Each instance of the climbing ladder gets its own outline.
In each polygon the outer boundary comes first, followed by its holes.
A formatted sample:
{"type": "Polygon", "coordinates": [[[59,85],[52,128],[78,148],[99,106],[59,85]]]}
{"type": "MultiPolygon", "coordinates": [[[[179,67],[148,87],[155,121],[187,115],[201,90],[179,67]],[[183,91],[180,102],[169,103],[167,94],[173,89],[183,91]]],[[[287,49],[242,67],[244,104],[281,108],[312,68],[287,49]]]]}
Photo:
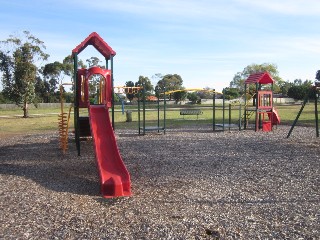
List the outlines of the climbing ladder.
{"type": "Polygon", "coordinates": [[[256,110],[246,110],[241,119],[241,123],[245,123],[244,122],[246,118],[246,126],[248,126],[248,123],[252,116],[254,115],[255,111],[256,110]]]}
{"type": "Polygon", "coordinates": [[[62,150],[64,154],[68,148],[68,134],[71,110],[72,110],[72,106],[71,105],[68,112],[64,112],[64,106],[63,101],[64,103],[63,92],[63,85],[71,85],[73,84],[66,83],[60,85],[60,98],[61,112],[58,116],[58,120],[59,120],[58,124],[59,130],[59,146],[62,150]]]}
{"type": "Polygon", "coordinates": [[[64,154],[68,148],[68,132],[70,119],[70,115],[72,107],[70,107],[68,113],[64,112],[60,113],[58,118],[59,120],[59,139],[60,147],[62,150],[64,154]]]}

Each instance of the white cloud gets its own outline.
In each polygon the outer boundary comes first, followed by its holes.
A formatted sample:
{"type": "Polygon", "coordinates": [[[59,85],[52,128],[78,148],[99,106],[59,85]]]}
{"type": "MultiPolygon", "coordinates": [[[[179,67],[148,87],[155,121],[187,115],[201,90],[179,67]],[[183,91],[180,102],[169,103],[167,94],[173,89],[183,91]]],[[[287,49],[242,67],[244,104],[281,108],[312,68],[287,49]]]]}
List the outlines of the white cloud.
{"type": "Polygon", "coordinates": [[[202,0],[161,0],[140,0],[130,1],[126,0],[108,1],[93,0],[89,1],[82,0],[73,1],[71,2],[77,3],[78,7],[84,7],[88,9],[93,9],[99,11],[119,12],[141,16],[147,16],[154,19],[160,19],[163,21],[176,21],[199,18],[214,19],[220,18],[221,19],[227,19],[242,15],[242,13],[238,8],[237,2],[235,0],[231,0],[226,3],[222,1],[202,0]]]}
{"type": "Polygon", "coordinates": [[[313,15],[318,16],[320,13],[320,1],[318,0],[266,0],[268,1],[262,0],[236,0],[240,3],[245,4],[250,6],[254,6],[259,8],[262,10],[267,10],[284,14],[295,15],[306,15],[310,16],[313,15]]]}

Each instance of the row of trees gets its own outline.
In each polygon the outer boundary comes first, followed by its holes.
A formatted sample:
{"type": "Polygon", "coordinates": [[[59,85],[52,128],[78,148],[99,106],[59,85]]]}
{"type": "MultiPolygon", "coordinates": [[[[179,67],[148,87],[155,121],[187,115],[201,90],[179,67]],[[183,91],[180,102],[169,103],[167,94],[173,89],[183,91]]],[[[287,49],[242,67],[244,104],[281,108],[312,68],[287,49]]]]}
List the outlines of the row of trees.
{"type": "MultiPolygon", "coordinates": [[[[63,81],[66,76],[73,81],[74,72],[72,55],[66,56],[62,62],[57,61],[43,65],[43,62],[47,60],[49,56],[45,51],[46,48],[43,42],[25,30],[22,37],[10,35],[8,39],[0,42],[1,46],[0,51],[0,70],[3,89],[0,93],[0,103],[14,103],[22,108],[24,113],[23,116],[28,118],[28,104],[47,103],[60,102],[60,93],[59,86],[63,81]]],[[[95,66],[99,66],[100,60],[96,56],[86,60],[88,67],[95,66]]],[[[73,98],[73,93],[65,93],[66,101],[71,102],[73,98]]],[[[80,67],[87,67],[83,61],[80,59],[78,63],[80,67]]]]}
{"type": "MultiPolygon", "coordinates": [[[[228,87],[224,89],[225,97],[227,99],[235,99],[244,96],[245,92],[244,85],[245,87],[244,81],[248,78],[250,74],[267,71],[271,75],[275,82],[274,81],[273,89],[274,93],[284,97],[289,97],[297,100],[301,100],[309,93],[311,99],[313,96],[310,89],[313,84],[313,81],[309,80],[302,81],[301,79],[296,79],[292,82],[283,80],[280,76],[276,64],[263,63],[265,64],[252,64],[247,66],[243,71],[236,74],[228,87]]],[[[170,74],[163,76],[161,74],[157,74],[152,77],[160,79],[155,87],[153,87],[149,78],[140,76],[138,81],[135,83],[131,81],[126,82],[126,86],[131,87],[144,85],[148,95],[151,95],[155,90],[155,94],[165,91],[184,90],[182,77],[176,74],[170,74]]],[[[185,90],[180,92],[177,92],[170,95],[170,100],[173,99],[177,102],[188,99],[194,103],[201,102],[201,99],[208,98],[212,98],[212,94],[208,91],[193,93],[187,93],[185,90]]],[[[252,84],[249,88],[249,94],[253,95],[256,87],[252,84]]],[[[130,101],[136,96],[133,94],[127,94],[127,97],[130,101]]],[[[205,89],[209,91],[209,88],[205,89]]]]}
{"type": "MultiPolygon", "coordinates": [[[[0,51],[0,69],[3,89],[0,93],[0,103],[5,103],[12,102],[22,107],[24,113],[24,117],[28,117],[28,104],[32,103],[36,104],[40,102],[58,102],[60,94],[58,87],[66,76],[73,81],[74,72],[72,56],[68,56],[61,62],[48,63],[43,66],[43,62],[47,60],[49,56],[45,51],[46,48],[43,42],[25,30],[22,37],[19,37],[10,35],[8,39],[0,42],[1,46],[0,51]]],[[[275,81],[274,88],[274,92],[297,99],[302,99],[309,90],[313,82],[309,80],[303,81],[299,79],[289,82],[281,79],[276,64],[252,64],[246,67],[242,72],[238,72],[230,83],[229,87],[225,88],[225,95],[227,99],[233,99],[243,96],[244,92],[244,82],[250,74],[264,71],[268,71],[275,81]]],[[[146,91],[146,95],[156,95],[164,91],[184,90],[183,81],[180,75],[176,74],[171,74],[163,75],[159,73],[151,77],[157,81],[156,87],[152,85],[149,77],[140,76],[137,82],[128,81],[125,85],[128,87],[139,86],[144,86],[146,91]]],[[[188,93],[185,91],[181,91],[170,94],[169,98],[179,102],[187,98],[194,103],[199,102],[204,98],[211,98],[210,92],[206,91],[195,93],[188,93]]],[[[86,60],[86,64],[80,60],[78,64],[81,67],[85,67],[100,66],[100,60],[95,57],[86,60]]],[[[131,101],[136,95],[132,93],[127,93],[127,98],[131,101]]],[[[67,101],[72,101],[72,92],[67,95],[67,101]]],[[[95,83],[94,79],[90,86],[94,93],[95,83]]]]}
{"type": "MultiPolygon", "coordinates": [[[[248,78],[250,74],[267,71],[272,77],[275,81],[273,90],[275,91],[273,92],[282,96],[289,97],[293,98],[297,100],[302,100],[307,93],[311,94],[310,97],[312,97],[310,90],[311,86],[313,85],[313,81],[309,80],[302,81],[301,79],[296,79],[292,82],[288,81],[284,81],[280,76],[276,65],[274,64],[265,63],[263,64],[252,64],[247,66],[242,72],[238,72],[230,83],[229,87],[225,89],[226,98],[231,99],[241,97],[244,93],[244,81],[248,78]]],[[[251,95],[255,90],[255,86],[250,86],[249,91],[251,91],[251,95]]]]}
{"type": "MultiPolygon", "coordinates": [[[[173,91],[178,90],[182,90],[168,95],[169,100],[173,100],[177,103],[186,99],[188,99],[193,103],[201,102],[201,99],[212,98],[212,92],[206,91],[196,92],[198,93],[183,91],[186,89],[183,85],[183,81],[180,75],[176,74],[171,74],[163,75],[159,73],[151,77],[158,80],[158,81],[155,87],[152,85],[151,81],[148,77],[140,76],[137,82],[128,81],[125,84],[126,87],[144,87],[146,96],[154,95],[157,97],[162,98],[161,93],[173,91]]],[[[141,92],[137,93],[126,93],[126,97],[131,101],[140,94],[139,98],[141,98],[141,92]]],[[[210,90],[208,87],[204,90],[210,90]]]]}

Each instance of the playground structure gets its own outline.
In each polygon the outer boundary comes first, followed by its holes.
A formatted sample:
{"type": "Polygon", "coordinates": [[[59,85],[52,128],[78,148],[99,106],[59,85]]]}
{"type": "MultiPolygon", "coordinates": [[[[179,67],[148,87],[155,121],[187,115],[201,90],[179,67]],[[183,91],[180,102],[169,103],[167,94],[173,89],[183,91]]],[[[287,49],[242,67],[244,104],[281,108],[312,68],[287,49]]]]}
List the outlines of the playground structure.
{"type": "MultiPolygon", "coordinates": [[[[241,114],[242,104],[236,105],[230,103],[226,106],[224,95],[223,93],[218,92],[213,89],[209,89],[191,88],[189,89],[183,89],[168,91],[164,91],[156,93],[157,97],[157,126],[146,126],[146,113],[145,98],[145,94],[143,91],[142,126],[141,128],[140,112],[141,110],[139,100],[138,103],[138,114],[139,130],[139,134],[145,134],[150,131],[157,131],[158,133],[162,130],[164,134],[166,133],[167,117],[166,111],[168,111],[167,102],[167,96],[174,93],[183,92],[208,92],[212,93],[212,107],[211,105],[212,113],[212,131],[216,131],[218,126],[223,131],[227,128],[231,131],[231,126],[235,126],[240,132],[241,128],[241,114]],[[236,109],[239,112],[237,124],[231,124],[231,112],[236,109]],[[223,103],[221,107],[216,105],[216,94],[221,94],[223,97],[223,103]],[[222,110],[222,123],[216,123],[216,111],[222,110]],[[160,120],[160,111],[164,112],[163,113],[163,118],[164,119],[160,120]],[[163,102],[160,106],[160,100],[159,96],[161,96],[163,102]],[[225,112],[228,111],[228,121],[226,122],[227,117],[225,112]]],[[[193,115],[197,116],[198,121],[198,116],[204,114],[200,107],[190,107],[188,108],[178,108],[181,116],[193,115]]],[[[206,109],[210,109],[210,107],[206,107],[206,109]]]]}
{"type": "MultiPolygon", "coordinates": [[[[146,111],[154,111],[151,109],[146,109],[146,95],[144,86],[132,87],[120,86],[122,87],[114,87],[116,93],[137,94],[138,111],[138,124],[139,134],[145,135],[148,132],[154,131],[166,133],[167,117],[166,111],[168,111],[167,102],[167,96],[174,93],[181,92],[212,92],[212,131],[216,131],[218,126],[222,131],[236,127],[240,131],[247,128],[249,118],[253,113],[257,113],[255,119],[256,132],[260,129],[264,131],[271,131],[273,125],[276,125],[280,123],[280,119],[276,110],[273,106],[272,90],[261,90],[261,84],[272,83],[274,82],[267,72],[263,73],[254,74],[253,77],[258,76],[257,83],[258,92],[254,97],[254,103],[258,102],[253,107],[249,107],[245,99],[245,114],[242,114],[242,104],[231,104],[233,103],[226,104],[224,92],[222,93],[218,92],[213,89],[204,89],[196,88],[157,92],[156,94],[157,98],[157,124],[152,126],[147,126],[146,111]],[[222,109],[222,123],[216,123],[216,111],[218,111],[222,109]],[[222,98],[222,106],[216,106],[216,94],[221,94],[222,98]],[[237,123],[232,123],[232,111],[238,111],[238,119],[237,123]],[[160,112],[162,112],[163,119],[160,119],[160,112]],[[161,95],[162,100],[159,99],[161,95]]],[[[204,114],[200,107],[190,107],[188,108],[180,108],[180,115],[184,117],[186,115],[196,115],[198,120],[199,115],[204,114]]],[[[122,112],[124,115],[124,105],[122,102],[122,112]]],[[[252,78],[252,75],[248,79],[252,78]]]]}
{"type": "MultiPolygon", "coordinates": [[[[158,125],[154,127],[146,127],[146,100],[144,87],[113,87],[113,58],[117,53],[95,32],[91,34],[72,51],[72,55],[74,60],[74,89],[75,93],[74,106],[74,115],[75,139],[78,156],[81,152],[81,140],[92,135],[101,185],[101,192],[104,197],[131,196],[131,185],[130,176],[124,164],[118,149],[114,132],[114,99],[115,89],[122,89],[125,93],[130,94],[138,93],[138,110],[139,134],[144,134],[148,131],[162,131],[166,134],[166,96],[175,92],[190,91],[208,91],[213,93],[212,118],[212,130],[215,131],[218,125],[222,126],[223,131],[225,128],[225,100],[223,92],[223,104],[222,108],[223,116],[223,123],[221,124],[216,124],[215,111],[216,111],[215,98],[217,92],[215,90],[199,89],[185,89],[158,93],[157,107],[158,115],[158,125]],[[105,57],[106,63],[106,68],[92,67],[88,69],[78,69],[78,56],[88,45],[92,45],[105,57]],[[163,95],[163,126],[160,125],[160,95],[163,95]],[[90,90],[90,81],[98,82],[93,98],[91,95],[90,90]],[[80,116],[80,109],[88,109],[88,116],[80,116]],[[140,94],[142,90],[142,119],[143,123],[141,128],[141,117],[140,94]],[[111,108],[111,118],[109,113],[111,108]]],[[[251,74],[245,82],[245,90],[247,90],[247,84],[256,83],[255,109],[249,108],[245,101],[244,126],[246,130],[248,112],[255,112],[255,130],[271,131],[273,125],[280,124],[280,119],[276,111],[273,106],[273,94],[272,90],[261,90],[261,84],[271,84],[271,89],[274,81],[266,71],[265,73],[251,74]]],[[[63,100],[61,96],[61,110],[59,127],[60,139],[60,145],[64,153],[67,148],[67,142],[68,130],[71,108],[68,114],[63,111],[63,100]]],[[[182,109],[179,115],[198,115],[203,113],[197,109],[182,109]]],[[[237,127],[241,130],[241,103],[239,106],[239,119],[237,127]]],[[[229,104],[229,129],[231,125],[231,104],[229,104]]]]}
{"type": "MultiPolygon", "coordinates": [[[[133,94],[138,93],[141,88],[142,90],[142,87],[135,87],[121,86],[117,86],[115,87],[114,88],[114,94],[116,94],[119,98],[121,100],[122,110],[122,114],[124,114],[124,100],[118,95],[121,94],[133,94]]],[[[115,126],[112,127],[115,128],[115,126]]]]}
{"type": "Polygon", "coordinates": [[[271,131],[273,126],[280,124],[280,118],[276,110],[273,106],[273,85],[274,81],[268,72],[264,72],[260,73],[251,74],[245,81],[245,95],[247,94],[248,84],[255,84],[255,93],[253,97],[253,106],[249,106],[247,101],[247,97],[245,96],[244,122],[244,129],[247,129],[248,125],[248,120],[255,114],[255,131],[259,131],[261,129],[266,132],[271,131]],[[268,86],[266,84],[271,84],[268,90],[263,90],[262,85],[268,86]]]}
{"type": "Polygon", "coordinates": [[[138,117],[139,131],[139,135],[141,134],[145,135],[147,131],[157,131],[159,134],[161,130],[165,135],[166,131],[166,96],[165,92],[163,95],[164,97],[164,101],[162,107],[160,104],[160,92],[156,93],[157,97],[157,126],[146,126],[146,94],[144,86],[142,89],[142,100],[143,98],[142,105],[142,127],[141,124],[141,111],[140,102],[138,98],[138,117]],[[163,122],[161,126],[160,116],[160,113],[161,109],[163,112],[163,122]]]}
{"type": "MultiPolygon", "coordinates": [[[[131,87],[121,86],[119,87],[114,87],[116,93],[137,94],[137,98],[138,107],[137,112],[138,110],[138,123],[139,135],[143,134],[144,136],[147,130],[148,131],[159,131],[157,132],[163,131],[165,134],[165,120],[162,127],[161,125],[160,127],[160,100],[161,99],[157,98],[157,113],[158,111],[157,120],[157,126],[150,127],[146,127],[146,98],[145,87],[143,86],[131,87]],[[141,108],[141,99],[142,101],[142,109],[141,108]]],[[[122,101],[122,112],[124,115],[124,105],[122,101]]],[[[165,118],[165,103],[164,105],[164,120],[165,118]]],[[[129,110],[130,114],[132,113],[129,110]]]]}
{"type": "Polygon", "coordinates": [[[117,54],[97,33],[93,32],[82,42],[78,46],[72,50],[72,54],[74,61],[74,85],[75,89],[74,112],[75,139],[78,155],[80,155],[81,140],[91,135],[93,139],[95,152],[100,179],[102,195],[106,198],[131,195],[131,185],[130,176],[124,164],[118,149],[113,129],[114,127],[114,108],[113,69],[113,57],[117,54]],[[105,57],[106,63],[106,68],[92,67],[88,69],[78,69],[78,56],[88,45],[92,45],[105,57]],[[90,86],[89,82],[93,79],[98,83],[94,99],[89,96],[90,86]],[[89,116],[80,116],[80,109],[88,109],[89,116]],[[111,109],[111,120],[109,114],[109,109],[111,109]]]}
{"type": "Polygon", "coordinates": [[[319,126],[318,107],[318,102],[320,99],[320,70],[318,70],[316,74],[316,76],[314,86],[312,86],[306,94],[304,98],[304,100],[300,109],[290,129],[288,133],[287,138],[289,138],[293,130],[296,125],[301,114],[305,106],[310,99],[310,95],[312,95],[314,99],[314,107],[315,119],[316,137],[319,137],[319,126]]]}

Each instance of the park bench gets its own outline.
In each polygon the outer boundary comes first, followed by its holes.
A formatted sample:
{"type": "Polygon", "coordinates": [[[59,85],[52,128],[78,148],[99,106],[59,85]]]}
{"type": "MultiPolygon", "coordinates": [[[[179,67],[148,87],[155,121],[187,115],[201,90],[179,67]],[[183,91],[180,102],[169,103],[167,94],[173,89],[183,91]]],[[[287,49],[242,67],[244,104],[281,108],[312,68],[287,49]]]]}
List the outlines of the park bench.
{"type": "Polygon", "coordinates": [[[203,112],[199,109],[181,109],[180,111],[180,115],[197,115],[197,120],[198,118],[198,116],[203,114],[203,112]]]}

